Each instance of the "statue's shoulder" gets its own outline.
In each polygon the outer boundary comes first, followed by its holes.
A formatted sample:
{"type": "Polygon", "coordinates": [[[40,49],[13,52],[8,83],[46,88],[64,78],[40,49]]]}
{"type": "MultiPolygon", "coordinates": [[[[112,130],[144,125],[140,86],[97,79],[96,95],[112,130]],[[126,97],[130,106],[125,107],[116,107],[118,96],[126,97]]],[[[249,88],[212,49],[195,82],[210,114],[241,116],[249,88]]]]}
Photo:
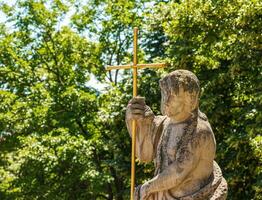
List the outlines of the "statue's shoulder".
{"type": "Polygon", "coordinates": [[[197,127],[197,132],[199,136],[206,138],[208,138],[212,139],[214,137],[212,129],[205,114],[199,111],[197,127]]]}

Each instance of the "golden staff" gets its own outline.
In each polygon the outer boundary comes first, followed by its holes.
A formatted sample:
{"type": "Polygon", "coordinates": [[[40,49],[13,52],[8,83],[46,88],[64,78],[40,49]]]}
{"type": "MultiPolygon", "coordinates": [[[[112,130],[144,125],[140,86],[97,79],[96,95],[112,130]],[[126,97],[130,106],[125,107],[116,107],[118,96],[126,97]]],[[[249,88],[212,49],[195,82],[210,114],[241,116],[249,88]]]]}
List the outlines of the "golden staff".
{"type": "MultiPolygon", "coordinates": [[[[111,66],[107,67],[107,70],[120,69],[133,69],[133,97],[136,97],[137,95],[137,69],[148,68],[162,68],[166,66],[167,65],[162,63],[142,64],[137,64],[137,41],[138,29],[136,26],[134,29],[134,33],[133,52],[133,64],[127,65],[111,66]]],[[[133,120],[132,123],[132,149],[131,168],[131,184],[130,199],[133,200],[134,200],[135,177],[135,155],[136,145],[135,141],[136,135],[136,120],[133,120]]]]}

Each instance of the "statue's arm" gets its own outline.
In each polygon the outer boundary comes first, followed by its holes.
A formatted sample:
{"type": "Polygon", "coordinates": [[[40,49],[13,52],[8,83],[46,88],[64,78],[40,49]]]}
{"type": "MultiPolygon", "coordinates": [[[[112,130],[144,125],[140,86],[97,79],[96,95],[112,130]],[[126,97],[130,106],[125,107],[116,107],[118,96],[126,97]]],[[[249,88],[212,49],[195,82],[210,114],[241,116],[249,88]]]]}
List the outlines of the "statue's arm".
{"type": "Polygon", "coordinates": [[[135,99],[132,99],[129,103],[127,107],[126,116],[126,123],[128,131],[131,137],[132,137],[132,120],[136,120],[137,127],[136,132],[136,155],[140,161],[147,162],[148,162],[152,161],[155,156],[156,146],[157,141],[160,138],[155,136],[159,133],[159,128],[162,124],[161,121],[163,121],[163,117],[159,116],[155,116],[149,106],[145,105],[144,99],[140,97],[139,97],[135,99]]]}
{"type": "Polygon", "coordinates": [[[193,145],[189,144],[186,146],[184,146],[179,149],[176,155],[176,157],[175,161],[171,164],[162,172],[148,182],[148,192],[151,193],[163,190],[166,190],[179,186],[188,175],[196,166],[199,160],[200,155],[199,154],[199,149],[197,148],[193,148],[193,145]]]}

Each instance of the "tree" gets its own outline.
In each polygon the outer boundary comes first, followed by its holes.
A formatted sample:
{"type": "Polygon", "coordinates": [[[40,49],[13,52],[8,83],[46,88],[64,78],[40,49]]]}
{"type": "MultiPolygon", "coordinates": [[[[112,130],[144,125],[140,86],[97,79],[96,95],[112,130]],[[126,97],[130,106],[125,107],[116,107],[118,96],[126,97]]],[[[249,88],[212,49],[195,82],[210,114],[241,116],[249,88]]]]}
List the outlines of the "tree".
{"type": "Polygon", "coordinates": [[[1,7],[8,17],[8,22],[13,28],[9,31],[6,25],[1,24],[0,49],[0,81],[1,85],[0,96],[0,127],[1,141],[0,168],[1,179],[0,193],[1,199],[29,199],[48,198],[55,199],[90,198],[97,196],[103,186],[104,181],[100,185],[96,183],[98,179],[108,182],[111,178],[105,178],[98,172],[93,157],[89,156],[96,150],[93,146],[99,146],[99,141],[91,140],[97,132],[96,122],[98,106],[96,99],[99,93],[86,85],[91,73],[95,73],[101,64],[99,44],[90,41],[68,26],[61,26],[60,24],[66,16],[70,6],[69,2],[65,3],[61,1],[37,1],[27,0],[18,2],[13,8],[3,3],[1,7]],[[77,191],[76,195],[71,191],[77,191]]]}

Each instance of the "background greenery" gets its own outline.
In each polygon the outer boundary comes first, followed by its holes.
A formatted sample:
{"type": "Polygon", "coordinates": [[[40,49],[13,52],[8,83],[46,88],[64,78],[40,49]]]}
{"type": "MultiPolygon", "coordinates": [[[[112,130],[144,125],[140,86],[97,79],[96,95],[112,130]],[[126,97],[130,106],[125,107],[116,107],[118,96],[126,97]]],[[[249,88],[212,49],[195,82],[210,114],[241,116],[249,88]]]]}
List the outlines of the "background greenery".
{"type": "MultiPolygon", "coordinates": [[[[124,122],[125,107],[132,94],[131,72],[127,71],[105,72],[105,66],[110,65],[125,64],[132,61],[132,30],[135,25],[140,28],[139,39],[140,47],[139,54],[139,62],[154,62],[159,61],[169,63],[169,67],[164,70],[144,70],[139,73],[139,94],[146,97],[147,104],[152,107],[155,113],[159,115],[160,92],[157,81],[166,73],[181,68],[191,70],[199,77],[202,87],[201,110],[207,114],[217,139],[217,161],[221,167],[229,185],[229,199],[262,199],[262,177],[261,173],[262,149],[262,124],[262,37],[261,33],[262,21],[262,2],[258,0],[200,0],[176,1],[90,0],[86,1],[74,0],[19,0],[12,7],[1,2],[1,10],[8,20],[0,26],[0,199],[96,199],[121,200],[129,198],[130,174],[130,141],[124,122]],[[96,77],[100,82],[109,85],[103,90],[96,90],[89,81],[91,77],[96,77]]],[[[145,165],[137,164],[137,183],[141,183],[152,176],[153,168],[152,164],[145,165]]]]}

